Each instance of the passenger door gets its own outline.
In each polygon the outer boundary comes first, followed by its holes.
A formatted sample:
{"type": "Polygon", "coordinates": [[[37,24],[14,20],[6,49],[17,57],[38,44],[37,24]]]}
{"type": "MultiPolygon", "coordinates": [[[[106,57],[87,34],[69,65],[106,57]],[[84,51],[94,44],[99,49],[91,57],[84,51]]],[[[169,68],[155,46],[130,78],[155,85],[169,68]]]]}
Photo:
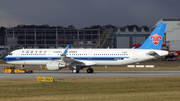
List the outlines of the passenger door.
{"type": "Polygon", "coordinates": [[[47,60],[51,60],[52,58],[52,51],[48,51],[47,56],[47,60]]]}
{"type": "Polygon", "coordinates": [[[133,53],[133,60],[138,60],[138,50],[134,50],[133,53]]]}

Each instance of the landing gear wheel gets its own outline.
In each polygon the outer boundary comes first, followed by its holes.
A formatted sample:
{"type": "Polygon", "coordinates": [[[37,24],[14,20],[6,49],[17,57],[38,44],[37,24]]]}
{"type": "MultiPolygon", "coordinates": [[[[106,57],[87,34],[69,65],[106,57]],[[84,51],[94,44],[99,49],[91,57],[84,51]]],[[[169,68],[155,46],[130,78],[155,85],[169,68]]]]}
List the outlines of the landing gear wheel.
{"type": "Polygon", "coordinates": [[[75,74],[76,73],[80,73],[78,72],[80,71],[75,69],[71,71],[75,74]]]}
{"type": "Polygon", "coordinates": [[[87,68],[87,73],[93,73],[95,71],[91,68],[89,68],[88,70],[87,68]]]}
{"type": "Polygon", "coordinates": [[[28,73],[33,73],[33,71],[32,70],[28,70],[28,73]]]}
{"type": "Polygon", "coordinates": [[[14,74],[15,73],[14,70],[11,70],[11,74],[14,74]]]}

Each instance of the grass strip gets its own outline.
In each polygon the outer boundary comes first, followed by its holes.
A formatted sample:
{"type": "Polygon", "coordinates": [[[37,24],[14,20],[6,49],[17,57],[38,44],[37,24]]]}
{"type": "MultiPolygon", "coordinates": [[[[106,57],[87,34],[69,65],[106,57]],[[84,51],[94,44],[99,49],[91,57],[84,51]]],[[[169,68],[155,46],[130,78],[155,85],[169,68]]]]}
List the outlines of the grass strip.
{"type": "Polygon", "coordinates": [[[52,100],[73,101],[105,101],[114,100],[137,101],[141,100],[146,101],[150,101],[154,100],[159,101],[172,100],[170,101],[176,100],[180,100],[180,77],[163,77],[159,78],[111,78],[89,79],[57,79],[55,83],[38,82],[34,80],[4,80],[0,81],[0,100],[4,100],[8,101],[13,100],[52,100]]]}

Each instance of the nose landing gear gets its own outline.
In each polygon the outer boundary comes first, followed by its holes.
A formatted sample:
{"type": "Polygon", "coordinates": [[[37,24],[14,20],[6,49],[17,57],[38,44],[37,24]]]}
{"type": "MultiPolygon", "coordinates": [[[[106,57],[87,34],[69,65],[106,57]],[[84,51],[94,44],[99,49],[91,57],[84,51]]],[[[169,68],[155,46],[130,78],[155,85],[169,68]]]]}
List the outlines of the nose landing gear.
{"type": "Polygon", "coordinates": [[[72,73],[77,74],[75,73],[79,73],[79,69],[78,71],[75,65],[71,66],[73,67],[72,73]]]}
{"type": "Polygon", "coordinates": [[[72,73],[77,74],[75,73],[79,73],[79,70],[74,69],[73,68],[72,73]]]}

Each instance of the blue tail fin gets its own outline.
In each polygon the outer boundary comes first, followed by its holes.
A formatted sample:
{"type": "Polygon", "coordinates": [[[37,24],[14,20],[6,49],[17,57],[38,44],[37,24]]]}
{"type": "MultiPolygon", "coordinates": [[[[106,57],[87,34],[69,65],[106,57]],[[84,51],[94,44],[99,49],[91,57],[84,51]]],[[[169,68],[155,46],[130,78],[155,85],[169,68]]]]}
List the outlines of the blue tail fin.
{"type": "Polygon", "coordinates": [[[165,32],[166,27],[166,23],[162,23],[158,24],[158,25],[146,40],[142,45],[142,46],[137,49],[152,49],[161,50],[163,39],[165,32]]]}

